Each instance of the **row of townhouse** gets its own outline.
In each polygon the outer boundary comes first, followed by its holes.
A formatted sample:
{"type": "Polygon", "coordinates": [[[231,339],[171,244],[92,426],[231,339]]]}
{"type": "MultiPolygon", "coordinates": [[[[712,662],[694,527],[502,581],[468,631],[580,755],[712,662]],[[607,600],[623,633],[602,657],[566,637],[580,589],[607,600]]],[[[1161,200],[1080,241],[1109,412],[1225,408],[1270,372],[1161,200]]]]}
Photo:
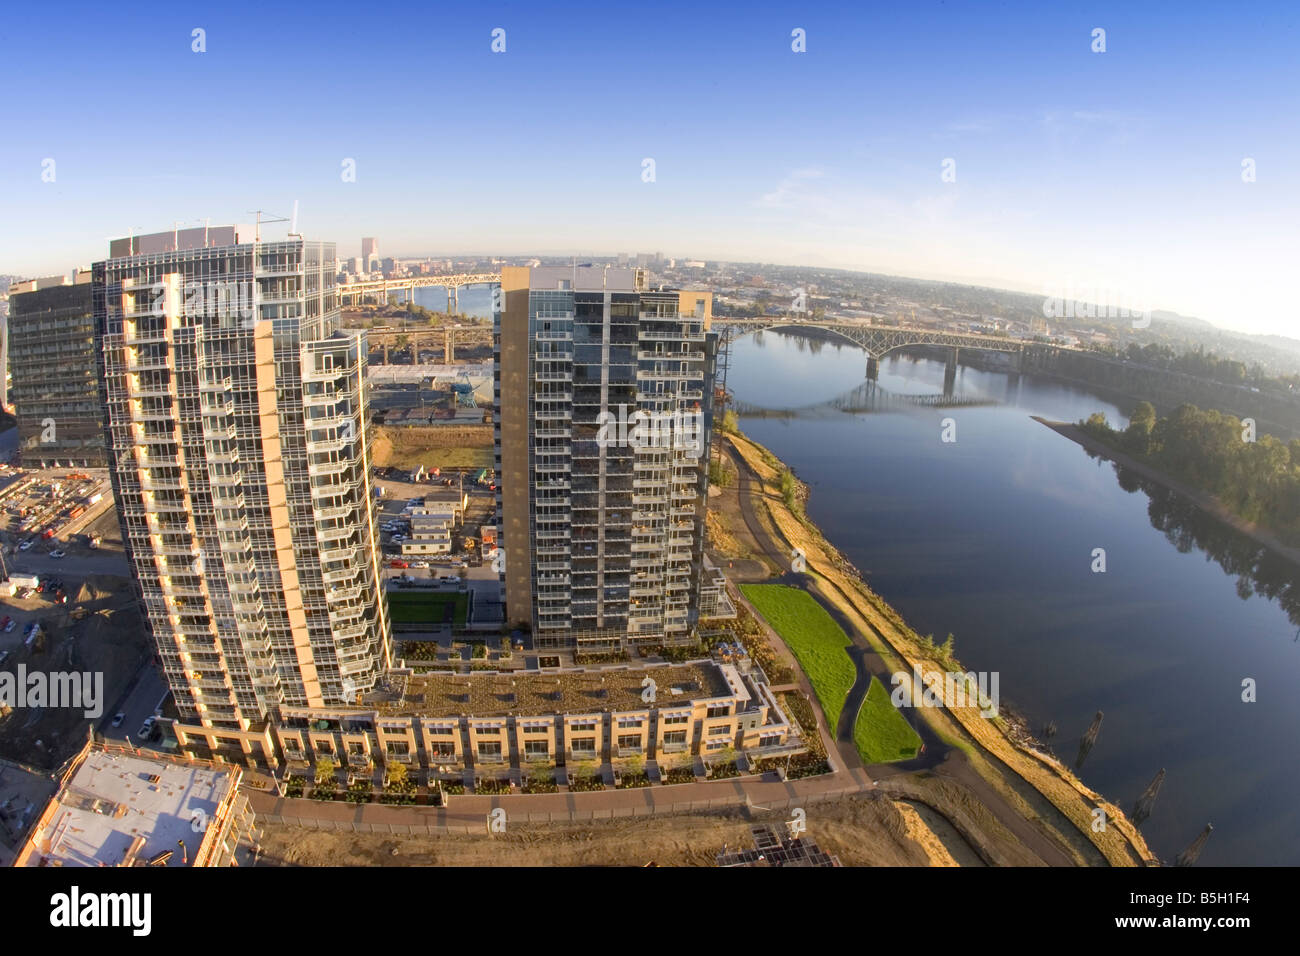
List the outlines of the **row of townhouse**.
{"type": "Polygon", "coordinates": [[[458,675],[416,675],[408,669],[391,672],[393,682],[405,685],[396,700],[353,708],[284,707],[273,731],[290,769],[307,769],[325,756],[352,772],[364,773],[394,762],[436,773],[481,772],[575,763],[604,762],[639,757],[664,761],[697,754],[707,760],[744,754],[751,758],[802,751],[805,746],[767,685],[729,664],[705,661],[682,665],[604,670],[458,675]],[[568,705],[582,703],[600,680],[607,705],[573,709],[568,705]],[[469,708],[493,698],[499,706],[469,708]]]}

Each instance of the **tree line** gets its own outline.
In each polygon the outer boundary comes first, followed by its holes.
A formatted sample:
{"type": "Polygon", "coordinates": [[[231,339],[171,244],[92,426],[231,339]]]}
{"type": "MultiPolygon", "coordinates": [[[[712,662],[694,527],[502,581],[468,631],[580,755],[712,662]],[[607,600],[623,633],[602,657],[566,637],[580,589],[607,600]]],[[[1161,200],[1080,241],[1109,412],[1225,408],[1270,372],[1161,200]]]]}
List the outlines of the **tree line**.
{"type": "Polygon", "coordinates": [[[1300,544],[1300,438],[1285,443],[1270,435],[1256,436],[1253,422],[1184,403],[1164,417],[1157,417],[1154,407],[1144,400],[1135,407],[1128,427],[1121,432],[1111,427],[1102,413],[1095,413],[1079,425],[1086,433],[1147,463],[1165,473],[1215,496],[1240,517],[1270,529],[1289,544],[1300,544]]]}

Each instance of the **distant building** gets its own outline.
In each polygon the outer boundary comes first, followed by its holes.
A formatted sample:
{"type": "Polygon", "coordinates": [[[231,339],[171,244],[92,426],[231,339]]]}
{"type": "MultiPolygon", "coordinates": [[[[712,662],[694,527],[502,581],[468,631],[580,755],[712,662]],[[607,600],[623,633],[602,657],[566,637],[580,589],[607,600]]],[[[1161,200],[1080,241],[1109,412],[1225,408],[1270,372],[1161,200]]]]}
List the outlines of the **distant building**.
{"type": "Polygon", "coordinates": [[[14,867],[98,867],[171,866],[222,867],[251,862],[256,818],[239,788],[243,771],[237,766],[176,758],[129,748],[90,742],[74,759],[62,777],[59,790],[47,806],[15,859],[14,867]]]}
{"type": "Polygon", "coordinates": [[[16,283],[11,289],[7,342],[12,379],[11,398],[18,422],[18,446],[21,463],[26,467],[103,467],[107,464],[93,316],[91,273],[84,270],[73,281],[61,276],[16,283]]]}
{"type": "Polygon", "coordinates": [[[368,263],[372,259],[378,257],[379,253],[378,241],[377,238],[362,238],[361,243],[361,257],[362,261],[368,263]]]}

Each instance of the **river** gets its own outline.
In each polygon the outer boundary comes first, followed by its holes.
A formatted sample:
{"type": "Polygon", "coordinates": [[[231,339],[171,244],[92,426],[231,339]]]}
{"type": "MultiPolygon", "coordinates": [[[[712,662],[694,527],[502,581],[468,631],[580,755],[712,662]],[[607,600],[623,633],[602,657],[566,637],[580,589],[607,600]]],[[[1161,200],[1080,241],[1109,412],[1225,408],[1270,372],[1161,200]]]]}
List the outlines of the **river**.
{"type": "MultiPolygon", "coordinates": [[[[1041,379],[960,367],[954,394],[992,404],[944,409],[881,401],[875,410],[849,412],[822,405],[864,383],[866,356],[858,349],[767,331],[733,344],[727,385],[739,404],[800,411],[788,418],[742,415],[741,428],[780,457],[810,486],[809,516],[918,633],[955,637],[955,652],[968,670],[1000,672],[1002,701],[1026,717],[1037,734],[1051,721],[1059,731],[1048,743],[1072,767],[1083,735],[1097,710],[1106,714],[1097,742],[1080,770],[1083,780],[1128,811],[1160,768],[1168,773],[1143,833],[1156,854],[1169,863],[1209,822],[1214,828],[1199,865],[1300,865],[1300,768],[1295,741],[1300,725],[1300,572],[1164,491],[1087,455],[1081,447],[1030,419],[1030,414],[1074,422],[1101,409],[1112,423],[1127,424],[1122,410],[1084,391],[1041,379]],[[1255,702],[1243,701],[1243,681],[1255,681],[1255,702]],[[1094,571],[1096,549],[1104,549],[1105,572],[1094,571]]],[[[878,390],[886,396],[941,393],[943,363],[893,353],[880,362],[878,390]]]]}

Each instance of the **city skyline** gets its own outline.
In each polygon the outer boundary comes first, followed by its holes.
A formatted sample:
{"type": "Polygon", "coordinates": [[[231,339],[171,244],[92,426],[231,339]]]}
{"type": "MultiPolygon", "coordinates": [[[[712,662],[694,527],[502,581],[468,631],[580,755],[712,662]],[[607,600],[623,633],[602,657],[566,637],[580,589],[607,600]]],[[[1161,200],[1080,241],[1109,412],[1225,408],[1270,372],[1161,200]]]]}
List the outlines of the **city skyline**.
{"type": "Polygon", "coordinates": [[[1101,6],[1080,14],[1021,6],[994,12],[935,5],[890,12],[814,12],[762,5],[745,17],[668,6],[652,17],[618,10],[559,16],[522,11],[440,11],[433,21],[413,8],[393,7],[382,20],[356,17],[339,4],[313,23],[274,11],[233,8],[193,18],[147,5],[124,14],[91,10],[58,22],[20,11],[7,22],[26,42],[9,50],[0,74],[17,93],[73,105],[23,118],[22,132],[0,145],[0,214],[11,224],[0,246],[0,272],[29,275],[60,273],[100,258],[108,236],[161,230],[181,215],[245,222],[256,205],[287,217],[299,202],[299,231],[328,240],[380,236],[387,256],[447,247],[498,255],[601,255],[654,247],[674,256],[854,270],[1041,293],[1060,285],[1094,286],[1238,331],[1287,334],[1296,311],[1285,292],[1290,237],[1300,204],[1289,166],[1298,146],[1296,131],[1275,118],[1293,114],[1296,97],[1285,7],[1263,7],[1250,22],[1200,7],[1176,23],[1151,12],[1101,6]],[[130,132],[84,94],[125,40],[155,50],[138,62],[132,83],[151,90],[151,113],[194,117],[130,132]],[[366,80],[332,86],[316,108],[281,114],[253,142],[240,134],[246,105],[270,84],[297,77],[323,56],[366,80]],[[55,76],[41,66],[47,49],[59,49],[70,66],[55,76]],[[512,112],[500,105],[521,89],[534,105],[512,112]],[[589,52],[580,60],[552,56],[578,42],[589,52]],[[1095,29],[1105,29],[1106,52],[1093,52],[1095,29]],[[428,52],[436,53],[436,81],[426,71],[428,52]],[[505,51],[492,51],[496,28],[505,51]]]}

